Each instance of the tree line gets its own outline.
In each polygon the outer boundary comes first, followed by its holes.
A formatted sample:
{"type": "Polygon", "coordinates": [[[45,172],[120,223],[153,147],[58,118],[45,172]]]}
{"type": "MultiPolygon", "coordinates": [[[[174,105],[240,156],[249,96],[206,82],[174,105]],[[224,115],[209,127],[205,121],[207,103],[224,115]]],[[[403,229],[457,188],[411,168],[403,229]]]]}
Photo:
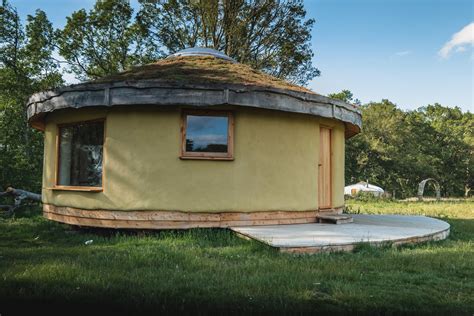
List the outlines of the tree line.
{"type": "MultiPolygon", "coordinates": [[[[272,75],[300,85],[304,85],[321,73],[312,63],[311,30],[316,21],[307,18],[302,0],[237,0],[233,1],[213,0],[139,0],[135,11],[127,0],[98,0],[91,10],[80,9],[68,16],[64,28],[55,29],[44,11],[37,9],[34,15],[26,16],[25,27],[15,8],[6,0],[2,0],[0,12],[0,185],[5,187],[10,185],[37,192],[41,189],[43,139],[40,133],[28,127],[24,107],[29,96],[35,92],[64,86],[64,72],[72,73],[78,80],[89,80],[116,73],[135,66],[155,61],[181,49],[196,46],[215,48],[241,62],[272,75]]],[[[472,194],[473,178],[474,119],[471,113],[435,104],[412,111],[402,111],[387,99],[380,102],[361,105],[364,126],[362,133],[348,141],[346,151],[346,184],[368,179],[401,197],[414,195],[418,181],[432,176],[441,183],[444,195],[457,196],[472,194]]],[[[358,103],[348,90],[330,96],[349,102],[358,103]]]]}
{"type": "MultiPolygon", "coordinates": [[[[474,185],[474,114],[469,112],[462,112],[459,107],[446,107],[437,103],[409,111],[404,111],[400,109],[393,103],[386,99],[379,102],[371,102],[367,104],[360,105],[363,123],[362,132],[346,142],[345,178],[346,184],[367,180],[371,183],[378,185],[397,198],[403,198],[416,196],[419,182],[428,178],[434,178],[440,183],[442,196],[471,196],[474,185]]],[[[348,102],[359,103],[348,89],[328,96],[348,102]]]]}

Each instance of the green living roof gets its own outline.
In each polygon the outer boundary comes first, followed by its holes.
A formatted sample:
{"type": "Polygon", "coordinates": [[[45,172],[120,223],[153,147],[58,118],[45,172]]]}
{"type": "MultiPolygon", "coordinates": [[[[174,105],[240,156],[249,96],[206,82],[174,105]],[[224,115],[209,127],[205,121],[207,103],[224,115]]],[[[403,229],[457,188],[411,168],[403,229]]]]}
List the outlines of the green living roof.
{"type": "Polygon", "coordinates": [[[106,83],[120,81],[128,81],[153,79],[161,81],[165,83],[194,84],[236,84],[240,85],[273,88],[309,93],[315,93],[310,90],[290,83],[280,79],[256,70],[247,65],[230,61],[212,56],[177,56],[163,59],[151,64],[135,67],[127,71],[104,77],[93,82],[96,83],[106,83]]]}

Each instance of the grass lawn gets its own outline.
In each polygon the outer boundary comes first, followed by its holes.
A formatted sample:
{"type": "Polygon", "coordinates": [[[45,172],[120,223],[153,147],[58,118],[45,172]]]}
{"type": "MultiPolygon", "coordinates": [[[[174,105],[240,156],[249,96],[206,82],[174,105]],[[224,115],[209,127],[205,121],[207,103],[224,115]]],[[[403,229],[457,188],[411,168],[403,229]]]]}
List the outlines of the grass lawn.
{"type": "Polygon", "coordinates": [[[426,215],[440,218],[452,224],[449,240],[414,246],[376,249],[365,246],[359,247],[355,253],[342,253],[307,255],[282,254],[257,242],[240,239],[228,230],[202,229],[143,233],[107,230],[77,230],[69,226],[47,221],[36,211],[24,211],[12,219],[0,219],[0,314],[5,316],[25,312],[27,308],[35,308],[36,312],[44,311],[53,312],[61,308],[74,313],[90,313],[100,309],[115,313],[138,312],[168,313],[179,312],[202,314],[210,312],[230,313],[263,312],[292,313],[343,313],[352,312],[379,314],[433,314],[472,315],[474,311],[474,200],[455,202],[347,202],[350,212],[407,214],[426,215]],[[87,240],[94,240],[90,245],[84,245],[87,240]]]}

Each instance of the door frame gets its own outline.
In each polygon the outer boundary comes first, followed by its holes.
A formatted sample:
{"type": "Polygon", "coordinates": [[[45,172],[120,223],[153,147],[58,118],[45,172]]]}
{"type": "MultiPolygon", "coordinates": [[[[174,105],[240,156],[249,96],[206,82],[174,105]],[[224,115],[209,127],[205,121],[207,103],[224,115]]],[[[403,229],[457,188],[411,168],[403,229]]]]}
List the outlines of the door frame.
{"type": "Polygon", "coordinates": [[[318,204],[318,210],[327,210],[333,208],[333,165],[333,131],[332,127],[325,125],[319,125],[319,133],[318,168],[318,190],[317,194],[318,204]],[[321,130],[326,128],[329,132],[329,180],[329,201],[328,206],[321,207],[320,198],[320,179],[321,175],[320,168],[322,166],[321,161],[321,154],[322,150],[321,143],[321,130]]]}

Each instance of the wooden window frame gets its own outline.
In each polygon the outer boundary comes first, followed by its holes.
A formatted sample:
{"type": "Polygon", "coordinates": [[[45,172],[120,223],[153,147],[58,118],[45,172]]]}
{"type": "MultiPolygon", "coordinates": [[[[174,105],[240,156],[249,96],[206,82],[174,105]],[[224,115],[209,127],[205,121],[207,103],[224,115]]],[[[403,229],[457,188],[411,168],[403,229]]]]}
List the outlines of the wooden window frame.
{"type": "Polygon", "coordinates": [[[103,191],[105,175],[104,165],[105,157],[106,130],[106,118],[98,118],[100,119],[95,119],[79,121],[57,124],[56,143],[56,159],[55,174],[54,185],[52,190],[74,191],[95,192],[101,192],[103,191]],[[103,137],[102,167],[102,174],[101,185],[100,187],[88,186],[76,186],[60,185],[58,184],[60,169],[59,170],[60,160],[60,136],[61,128],[83,124],[94,123],[97,122],[102,122],[104,130],[103,137]]]}
{"type": "Polygon", "coordinates": [[[185,160],[189,159],[204,160],[234,160],[234,115],[232,111],[220,110],[182,110],[181,117],[181,135],[180,158],[185,160]],[[205,116],[228,117],[227,145],[227,153],[209,152],[186,152],[186,141],[187,119],[186,119],[188,115],[199,116],[205,116]]]}

